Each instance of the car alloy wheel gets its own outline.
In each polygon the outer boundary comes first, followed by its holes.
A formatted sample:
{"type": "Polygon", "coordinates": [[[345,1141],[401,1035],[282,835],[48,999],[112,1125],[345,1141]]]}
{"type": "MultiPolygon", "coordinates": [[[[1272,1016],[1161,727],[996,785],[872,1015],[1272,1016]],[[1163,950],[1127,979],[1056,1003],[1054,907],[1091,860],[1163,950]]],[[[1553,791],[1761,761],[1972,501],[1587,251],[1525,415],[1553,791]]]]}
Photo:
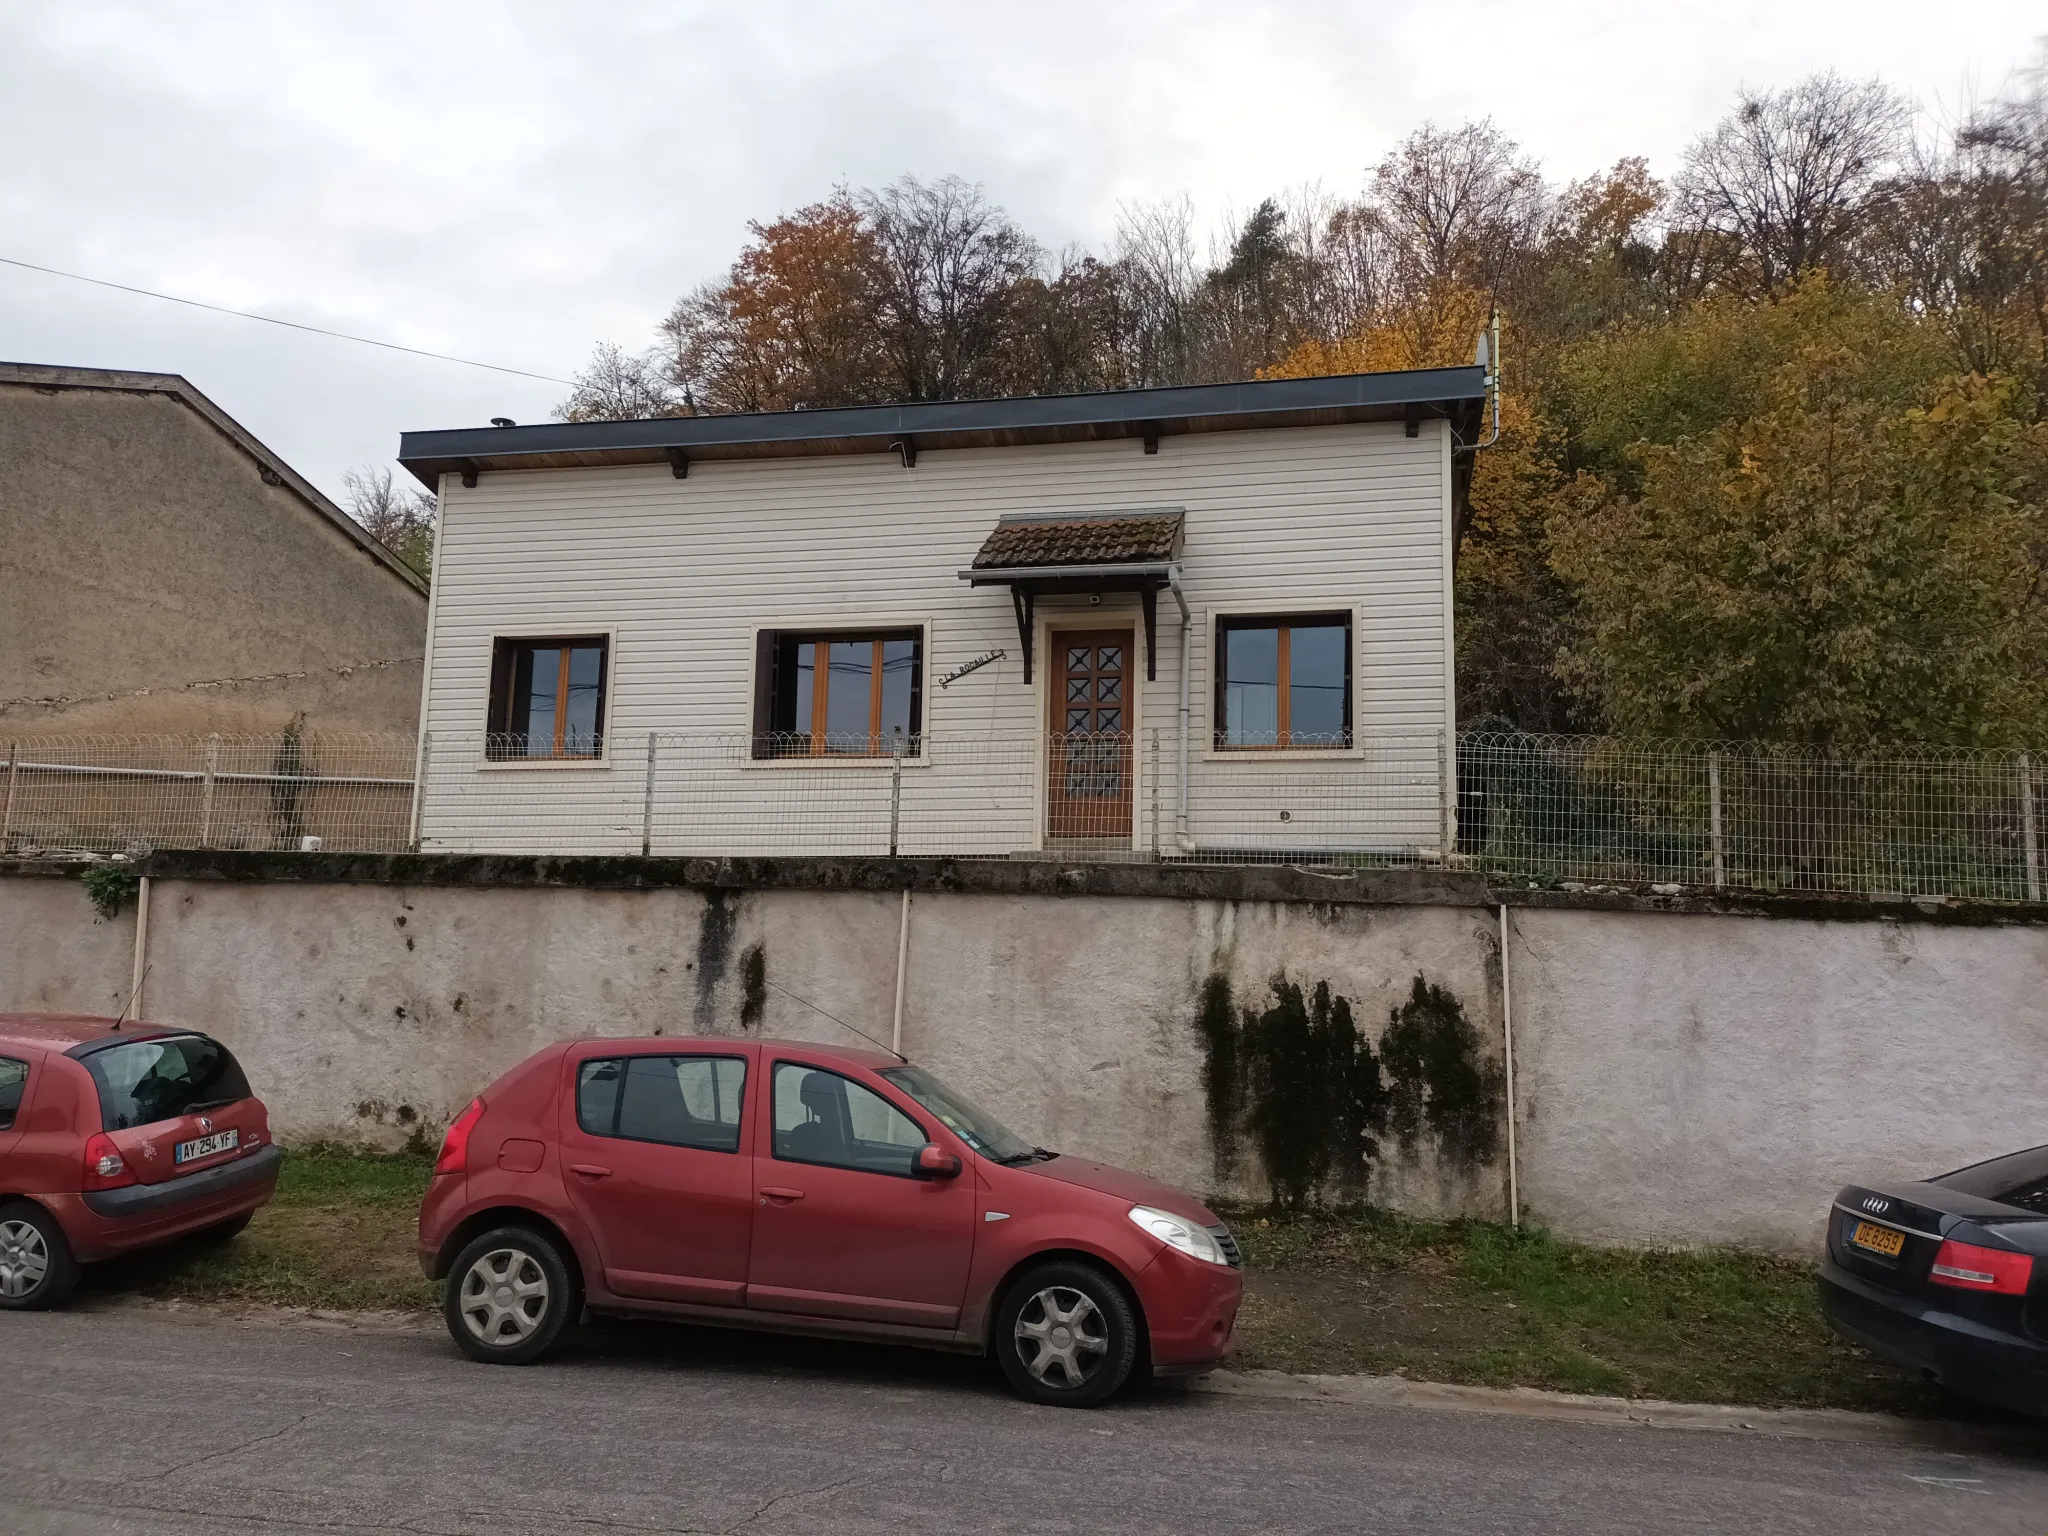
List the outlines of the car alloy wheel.
{"type": "Polygon", "coordinates": [[[482,1232],[452,1258],[443,1299],[444,1320],[454,1343],[473,1359],[495,1364],[522,1365],[537,1361],[557,1346],[582,1308],[582,1284],[572,1251],[554,1235],[531,1227],[509,1226],[482,1232]]]}
{"type": "Polygon", "coordinates": [[[73,1292],[81,1275],[61,1226],[45,1209],[18,1199],[0,1203],[0,1310],[41,1310],[59,1305],[73,1292]]]}
{"type": "Polygon", "coordinates": [[[546,1273],[532,1255],[509,1247],[487,1252],[476,1259],[461,1280],[459,1311],[466,1328],[480,1342],[495,1349],[513,1348],[530,1340],[547,1316],[551,1291],[546,1273]]]}
{"type": "Polygon", "coordinates": [[[1071,1391],[1083,1387],[1091,1375],[1102,1367],[1111,1346],[1107,1326],[1101,1311],[1088,1296],[1071,1287],[1055,1285],[1039,1290],[1026,1301],[1013,1328],[1020,1359],[1033,1378],[1048,1388],[1071,1391]]]}
{"type": "Polygon", "coordinates": [[[1139,1360],[1143,1323],[1122,1283],[1101,1265],[1055,1258],[1019,1275],[997,1310],[991,1333],[991,1349],[1012,1389],[1029,1400],[1050,1405],[1082,1408],[1098,1406],[1113,1397],[1126,1383],[1139,1360]]]}
{"type": "Polygon", "coordinates": [[[32,1223],[18,1218],[0,1222],[0,1298],[16,1302],[25,1301],[44,1285],[50,1270],[50,1254],[42,1232],[32,1223]]]}

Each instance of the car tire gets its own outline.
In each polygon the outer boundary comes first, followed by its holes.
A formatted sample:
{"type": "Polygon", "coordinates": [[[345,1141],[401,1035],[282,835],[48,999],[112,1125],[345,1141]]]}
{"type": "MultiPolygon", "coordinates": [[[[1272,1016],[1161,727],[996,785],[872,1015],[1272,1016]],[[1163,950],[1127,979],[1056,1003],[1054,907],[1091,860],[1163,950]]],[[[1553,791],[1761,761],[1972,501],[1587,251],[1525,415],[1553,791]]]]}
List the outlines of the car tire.
{"type": "Polygon", "coordinates": [[[993,1348],[1005,1376],[1016,1393],[1037,1403],[1073,1407],[1095,1407],[1105,1402],[1127,1383],[1140,1352],[1140,1323],[1123,1287],[1100,1267],[1077,1261],[1054,1261],[1039,1266],[1020,1276],[1007,1292],[996,1318],[993,1348]]]}
{"type": "Polygon", "coordinates": [[[471,1358],[488,1363],[522,1365],[539,1360],[555,1346],[582,1309],[581,1286],[573,1266],[553,1238],[527,1227],[505,1227],[486,1232],[464,1246],[450,1267],[443,1300],[444,1318],[453,1341],[471,1358]]]}
{"type": "Polygon", "coordinates": [[[80,1270],[67,1240],[57,1220],[41,1207],[23,1201],[0,1205],[0,1310],[39,1310],[55,1307],[67,1299],[78,1285],[80,1270]]]}

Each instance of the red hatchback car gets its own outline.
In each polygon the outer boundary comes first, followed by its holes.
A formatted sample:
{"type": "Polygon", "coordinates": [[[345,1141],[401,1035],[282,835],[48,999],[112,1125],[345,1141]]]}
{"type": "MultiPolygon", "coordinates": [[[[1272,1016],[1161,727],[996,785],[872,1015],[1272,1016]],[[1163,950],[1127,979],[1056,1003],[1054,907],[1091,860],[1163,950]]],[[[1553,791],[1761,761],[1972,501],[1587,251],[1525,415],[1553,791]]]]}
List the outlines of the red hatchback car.
{"type": "Polygon", "coordinates": [[[109,1258],[201,1231],[231,1237],[273,1194],[283,1153],[270,1142],[266,1112],[228,1049],[202,1034],[83,1016],[0,1014],[0,1309],[36,1309],[59,1304],[77,1284],[80,1263],[109,1258]]]}
{"type": "Polygon", "coordinates": [[[1141,1175],[1031,1147],[920,1068],[877,1052],[758,1040],[650,1038],[576,1041],[545,1048],[491,1086],[451,1124],[420,1216],[420,1262],[429,1279],[447,1279],[443,1313],[456,1344],[477,1360],[524,1364],[544,1354],[583,1311],[668,1317],[770,1330],[884,1340],[995,1355],[1014,1388],[1041,1403],[1100,1404],[1141,1365],[1159,1374],[1200,1373],[1227,1355],[1242,1291],[1240,1253],[1226,1225],[1190,1195],[1141,1175]]]}

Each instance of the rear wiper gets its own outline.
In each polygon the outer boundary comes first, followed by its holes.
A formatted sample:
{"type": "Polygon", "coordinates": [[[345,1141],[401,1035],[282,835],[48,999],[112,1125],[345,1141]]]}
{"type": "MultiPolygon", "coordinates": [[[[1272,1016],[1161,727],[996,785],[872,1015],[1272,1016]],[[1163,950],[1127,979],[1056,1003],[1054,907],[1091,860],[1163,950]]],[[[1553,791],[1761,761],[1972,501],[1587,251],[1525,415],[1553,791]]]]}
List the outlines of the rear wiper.
{"type": "Polygon", "coordinates": [[[238,1102],[238,1098],[232,1097],[194,1103],[188,1106],[185,1112],[187,1115],[202,1113],[208,1110],[220,1108],[238,1102]]]}

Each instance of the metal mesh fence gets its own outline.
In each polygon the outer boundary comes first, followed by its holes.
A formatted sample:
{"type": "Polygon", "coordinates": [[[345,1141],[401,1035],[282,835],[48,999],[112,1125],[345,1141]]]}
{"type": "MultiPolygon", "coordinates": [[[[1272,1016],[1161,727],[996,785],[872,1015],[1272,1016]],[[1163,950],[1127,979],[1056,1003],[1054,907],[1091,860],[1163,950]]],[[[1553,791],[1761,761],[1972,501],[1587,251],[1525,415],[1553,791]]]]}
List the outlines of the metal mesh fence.
{"type": "Polygon", "coordinates": [[[243,849],[403,849],[409,837],[415,746],[410,738],[379,735],[47,737],[7,743],[4,785],[0,785],[0,851],[18,854],[120,853],[159,847],[243,849]]]}
{"type": "Polygon", "coordinates": [[[692,733],[614,733],[599,758],[526,759],[521,740],[455,736],[32,738],[7,744],[0,850],[18,854],[122,853],[155,847],[636,855],[882,855],[1354,865],[1444,861],[1445,823],[1456,823],[1450,860],[1504,877],[1540,881],[2041,900],[2044,796],[2034,756],[2026,752],[1898,749],[1852,753],[1773,747],[1471,732],[1458,738],[1455,810],[1446,803],[1443,738],[1433,731],[1371,738],[1346,751],[1223,751],[1190,742],[1183,790],[1180,743],[1164,730],[1117,736],[941,735],[898,741],[692,733]]]}
{"type": "Polygon", "coordinates": [[[1935,895],[1989,899],[2042,899],[2041,786],[2032,753],[1898,748],[1857,752],[1733,743],[1712,744],[1470,733],[1459,740],[1458,847],[1472,862],[1493,872],[1545,881],[1660,883],[1794,892],[1935,895]]]}

